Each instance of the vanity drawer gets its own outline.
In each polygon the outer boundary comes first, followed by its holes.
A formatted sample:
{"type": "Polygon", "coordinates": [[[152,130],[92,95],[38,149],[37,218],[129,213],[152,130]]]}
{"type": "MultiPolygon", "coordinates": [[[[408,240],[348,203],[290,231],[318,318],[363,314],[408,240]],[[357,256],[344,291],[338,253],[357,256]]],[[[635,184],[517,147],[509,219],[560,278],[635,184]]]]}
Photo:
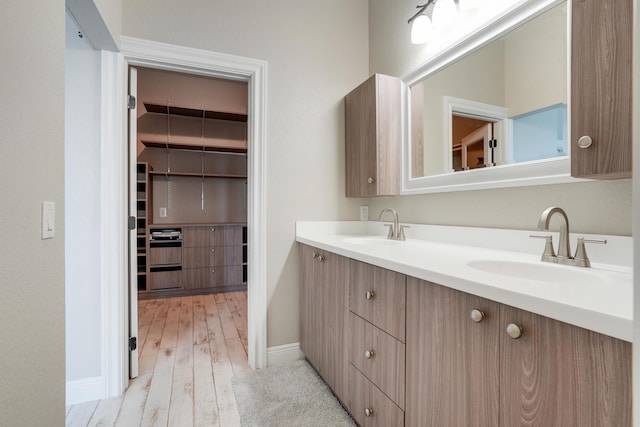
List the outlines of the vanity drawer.
{"type": "Polygon", "coordinates": [[[183,227],[183,247],[200,247],[215,246],[238,245],[242,245],[242,226],[196,226],[192,227],[183,227]]]}
{"type": "Polygon", "coordinates": [[[193,268],[187,268],[183,269],[183,281],[185,289],[217,287],[238,285],[242,284],[242,266],[225,266],[221,267],[193,268]]]}
{"type": "Polygon", "coordinates": [[[183,255],[184,259],[183,264],[185,268],[199,268],[208,267],[242,265],[242,246],[218,246],[216,247],[188,247],[183,249],[183,255]]]}
{"type": "Polygon", "coordinates": [[[349,310],[401,341],[405,341],[406,291],[406,276],[402,274],[357,261],[352,261],[350,268],[351,279],[349,285],[349,310]]]}
{"type": "Polygon", "coordinates": [[[348,375],[348,393],[349,399],[348,406],[351,414],[361,427],[399,427],[404,426],[404,412],[380,390],[350,363],[348,375]]]}
{"type": "Polygon", "coordinates": [[[404,408],[405,400],[405,344],[351,312],[349,316],[349,362],[353,365],[401,408],[404,408]]]}

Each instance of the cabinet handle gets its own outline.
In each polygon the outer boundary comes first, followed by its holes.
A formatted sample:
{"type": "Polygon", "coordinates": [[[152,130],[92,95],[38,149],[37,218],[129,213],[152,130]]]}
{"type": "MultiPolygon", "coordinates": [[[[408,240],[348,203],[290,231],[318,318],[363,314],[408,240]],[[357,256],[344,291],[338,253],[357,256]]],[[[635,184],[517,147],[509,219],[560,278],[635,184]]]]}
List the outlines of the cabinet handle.
{"type": "Polygon", "coordinates": [[[372,350],[366,350],[364,353],[364,357],[367,359],[371,359],[374,355],[374,351],[372,350]]]}
{"type": "Polygon", "coordinates": [[[312,253],[312,258],[315,259],[317,258],[318,254],[315,252],[312,253]]]}
{"type": "Polygon", "coordinates": [[[484,319],[485,315],[486,314],[482,311],[478,309],[474,309],[472,310],[471,311],[470,316],[473,321],[477,323],[479,323],[484,319]]]}
{"type": "Polygon", "coordinates": [[[373,409],[369,408],[365,408],[364,412],[366,417],[370,417],[372,416],[374,412],[373,409]]]}
{"type": "Polygon", "coordinates": [[[367,181],[369,184],[373,184],[375,182],[374,178],[370,177],[367,180],[367,181]]]}
{"type": "Polygon", "coordinates": [[[372,291],[367,291],[366,290],[365,295],[366,300],[370,300],[373,299],[374,295],[374,292],[372,291]]]}
{"type": "Polygon", "coordinates": [[[214,253],[215,253],[215,249],[211,249],[211,252],[214,253]]]}
{"type": "Polygon", "coordinates": [[[511,323],[507,325],[506,330],[507,334],[513,339],[519,339],[522,335],[523,331],[522,327],[516,324],[512,323],[511,323]]]}
{"type": "Polygon", "coordinates": [[[214,273],[215,273],[215,269],[212,269],[211,272],[214,273]]]}
{"type": "Polygon", "coordinates": [[[317,259],[319,262],[323,262],[325,259],[325,257],[321,255],[317,255],[317,259]]]}
{"type": "Polygon", "coordinates": [[[593,139],[589,136],[583,136],[578,139],[577,143],[579,148],[584,149],[589,148],[593,143],[593,139]]]}
{"type": "Polygon", "coordinates": [[[215,230],[215,228],[211,228],[211,232],[214,232],[215,230]]]}

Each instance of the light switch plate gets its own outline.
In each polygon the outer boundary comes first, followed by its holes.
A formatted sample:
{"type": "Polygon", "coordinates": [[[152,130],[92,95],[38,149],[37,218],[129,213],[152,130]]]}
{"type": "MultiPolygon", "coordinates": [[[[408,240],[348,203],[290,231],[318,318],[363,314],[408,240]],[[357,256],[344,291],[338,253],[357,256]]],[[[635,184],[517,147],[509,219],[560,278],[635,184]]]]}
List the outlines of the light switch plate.
{"type": "Polygon", "coordinates": [[[41,217],[42,239],[51,239],[55,237],[55,203],[50,201],[42,201],[42,213],[41,217]]]}
{"type": "Polygon", "coordinates": [[[162,207],[160,208],[159,209],[159,217],[163,217],[161,218],[167,217],[167,208],[162,207]]]}
{"type": "Polygon", "coordinates": [[[363,221],[368,221],[368,206],[360,206],[360,220],[363,221]]]}

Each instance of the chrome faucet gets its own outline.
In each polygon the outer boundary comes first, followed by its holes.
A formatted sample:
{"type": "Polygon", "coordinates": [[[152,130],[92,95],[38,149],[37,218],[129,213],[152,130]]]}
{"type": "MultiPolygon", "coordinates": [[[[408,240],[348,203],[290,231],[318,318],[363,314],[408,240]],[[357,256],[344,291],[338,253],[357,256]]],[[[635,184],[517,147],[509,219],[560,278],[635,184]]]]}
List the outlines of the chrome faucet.
{"type": "Polygon", "coordinates": [[[406,238],[404,232],[404,228],[409,226],[399,225],[398,215],[396,209],[386,208],[380,212],[379,221],[381,221],[384,214],[388,212],[393,215],[393,223],[384,225],[389,227],[389,231],[386,239],[406,241],[406,238]]]}
{"type": "Polygon", "coordinates": [[[567,215],[565,211],[558,207],[549,207],[543,211],[539,220],[538,225],[538,230],[549,230],[550,221],[554,214],[560,214],[560,227],[559,234],[558,255],[555,254],[551,235],[541,236],[532,235],[531,237],[542,238],[546,238],[546,243],[544,251],[541,258],[542,261],[581,267],[590,267],[590,261],[586,253],[585,243],[591,243],[606,244],[607,240],[602,240],[578,238],[575,256],[571,256],[569,234],[569,223],[567,215]]]}
{"type": "Polygon", "coordinates": [[[549,230],[550,221],[553,215],[557,213],[560,214],[561,223],[560,221],[558,252],[557,258],[570,258],[569,227],[568,218],[565,211],[558,207],[548,207],[542,214],[537,225],[539,230],[549,230]]]}

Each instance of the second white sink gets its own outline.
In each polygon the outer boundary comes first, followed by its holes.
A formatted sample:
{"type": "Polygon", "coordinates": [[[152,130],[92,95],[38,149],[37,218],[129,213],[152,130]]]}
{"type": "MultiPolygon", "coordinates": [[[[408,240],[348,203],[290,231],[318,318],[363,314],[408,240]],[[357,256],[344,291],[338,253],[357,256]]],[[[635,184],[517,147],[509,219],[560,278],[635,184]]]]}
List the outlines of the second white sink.
{"type": "Polygon", "coordinates": [[[567,266],[541,262],[532,262],[505,260],[506,261],[492,260],[475,260],[467,262],[468,266],[481,271],[499,275],[512,277],[525,280],[532,280],[550,283],[557,283],[559,286],[569,284],[601,284],[606,282],[605,278],[596,271],[586,268],[567,266]]]}

